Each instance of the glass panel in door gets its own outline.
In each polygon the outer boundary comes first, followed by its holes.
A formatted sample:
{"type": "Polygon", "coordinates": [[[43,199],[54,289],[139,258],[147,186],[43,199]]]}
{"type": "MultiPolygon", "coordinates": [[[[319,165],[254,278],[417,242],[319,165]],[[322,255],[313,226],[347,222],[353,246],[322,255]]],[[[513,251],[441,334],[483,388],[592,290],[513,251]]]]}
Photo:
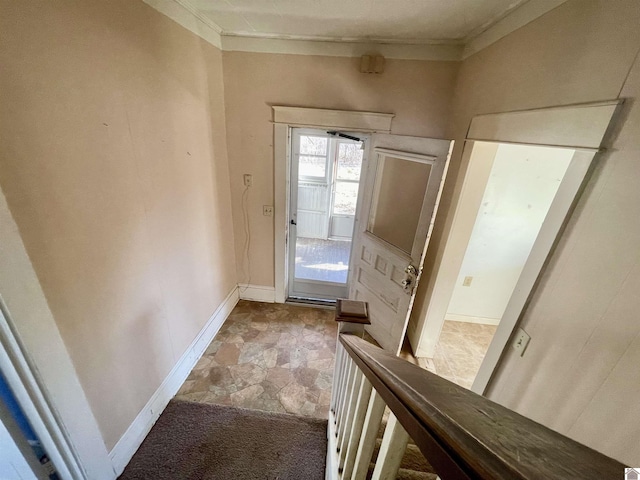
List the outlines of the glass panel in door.
{"type": "Polygon", "coordinates": [[[376,173],[374,192],[374,203],[371,208],[367,230],[372,234],[406,253],[411,254],[421,214],[425,194],[428,184],[432,166],[427,163],[423,163],[390,156],[381,156],[376,173]]]}
{"type": "Polygon", "coordinates": [[[360,143],[327,136],[307,130],[294,130],[292,147],[292,189],[291,196],[292,226],[290,230],[290,245],[294,248],[290,260],[289,296],[299,298],[331,299],[346,296],[350,254],[363,153],[360,143]]]}

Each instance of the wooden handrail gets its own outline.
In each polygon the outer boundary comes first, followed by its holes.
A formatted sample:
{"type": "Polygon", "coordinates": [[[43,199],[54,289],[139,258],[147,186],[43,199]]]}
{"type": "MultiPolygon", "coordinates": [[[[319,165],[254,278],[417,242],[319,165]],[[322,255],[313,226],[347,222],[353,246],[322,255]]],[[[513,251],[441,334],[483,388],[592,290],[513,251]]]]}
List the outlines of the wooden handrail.
{"type": "Polygon", "coordinates": [[[349,354],[443,480],[458,479],[519,479],[536,480],[597,479],[622,478],[624,471],[623,464],[496,403],[448,381],[385,351],[354,335],[341,333],[338,339],[349,354]]]}

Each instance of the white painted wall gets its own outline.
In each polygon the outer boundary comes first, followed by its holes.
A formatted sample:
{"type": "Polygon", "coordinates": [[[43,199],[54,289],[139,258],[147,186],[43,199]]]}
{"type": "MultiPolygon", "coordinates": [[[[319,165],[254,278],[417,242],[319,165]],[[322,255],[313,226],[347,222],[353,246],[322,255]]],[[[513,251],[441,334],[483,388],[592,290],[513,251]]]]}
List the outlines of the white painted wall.
{"type": "Polygon", "coordinates": [[[501,318],[552,201],[575,150],[503,144],[498,147],[488,182],[486,187],[447,313],[447,318],[460,320],[466,317],[479,317],[497,321],[501,318]],[[462,286],[466,276],[474,277],[470,286],[462,286]]]}

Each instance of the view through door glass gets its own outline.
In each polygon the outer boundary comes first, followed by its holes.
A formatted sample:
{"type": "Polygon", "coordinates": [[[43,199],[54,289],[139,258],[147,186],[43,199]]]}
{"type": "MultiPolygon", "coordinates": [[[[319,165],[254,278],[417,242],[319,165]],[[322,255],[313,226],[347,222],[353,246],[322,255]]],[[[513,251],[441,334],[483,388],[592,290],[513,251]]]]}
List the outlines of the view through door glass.
{"type": "Polygon", "coordinates": [[[374,202],[371,208],[367,230],[372,234],[406,253],[411,255],[422,208],[422,203],[428,184],[431,171],[431,165],[389,156],[381,156],[377,168],[374,191],[374,202]]]}
{"type": "Polygon", "coordinates": [[[348,270],[363,154],[360,142],[328,137],[301,134],[297,143],[299,147],[299,154],[293,156],[299,158],[298,168],[297,207],[294,279],[341,284],[346,284],[347,280],[348,270]]]}

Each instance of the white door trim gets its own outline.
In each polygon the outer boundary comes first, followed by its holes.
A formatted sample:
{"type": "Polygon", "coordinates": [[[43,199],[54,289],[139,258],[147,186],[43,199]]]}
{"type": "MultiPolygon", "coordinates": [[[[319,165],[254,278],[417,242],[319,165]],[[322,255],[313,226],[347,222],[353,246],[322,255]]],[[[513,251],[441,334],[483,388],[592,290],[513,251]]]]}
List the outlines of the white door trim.
{"type": "Polygon", "coordinates": [[[76,460],[73,450],[66,440],[48,403],[30,367],[19,343],[13,332],[4,312],[5,308],[0,302],[0,369],[5,377],[10,388],[29,422],[57,470],[61,478],[83,478],[82,468],[76,460]]]}
{"type": "Polygon", "coordinates": [[[274,268],[275,303],[284,303],[287,297],[286,280],[288,269],[287,246],[288,232],[291,148],[290,136],[292,127],[306,127],[319,129],[328,128],[372,133],[377,132],[388,133],[391,128],[391,124],[394,114],[319,109],[277,106],[273,106],[274,116],[274,268]]]}
{"type": "Polygon", "coordinates": [[[286,246],[288,239],[289,198],[290,180],[290,141],[291,127],[286,124],[274,123],[274,241],[275,249],[274,253],[275,295],[275,303],[284,303],[287,295],[286,272],[288,272],[289,264],[286,252],[286,246]]]}
{"type": "Polygon", "coordinates": [[[274,116],[274,122],[300,127],[327,128],[334,128],[344,130],[389,133],[391,129],[391,124],[394,114],[384,113],[306,108],[282,106],[273,106],[274,116]]]}
{"type": "Polygon", "coordinates": [[[472,388],[477,393],[484,393],[516,326],[560,231],[567,218],[592,161],[608,129],[612,118],[620,104],[620,99],[612,101],[525,111],[482,115],[473,118],[462,155],[462,164],[468,166],[450,229],[446,237],[444,252],[433,275],[434,280],[427,292],[425,301],[426,311],[417,328],[416,355],[433,357],[455,281],[475,218],[466,211],[479,205],[484,189],[479,187],[479,183],[485,183],[491,168],[491,162],[470,162],[473,149],[485,150],[485,155],[489,155],[498,143],[513,143],[576,149],[575,154],[541,229],[509,303],[472,388]],[[462,217],[474,218],[470,222],[462,217]]]}
{"type": "Polygon", "coordinates": [[[578,149],[599,149],[612,117],[622,100],[607,101],[568,106],[490,114],[473,117],[467,136],[467,140],[563,147],[578,149]]]}
{"type": "MultiPolygon", "coordinates": [[[[65,479],[111,480],[116,476],[99,428],[59,332],[23,243],[16,224],[9,210],[4,195],[0,192],[0,297],[3,312],[1,348],[10,355],[2,355],[2,368],[10,377],[12,369],[20,373],[18,379],[27,391],[22,393],[21,400],[37,433],[44,443],[49,436],[55,443],[46,445],[50,454],[65,479]],[[32,402],[34,410],[30,410],[27,402],[32,402]]],[[[11,388],[19,390],[15,376],[11,388]]]]}

